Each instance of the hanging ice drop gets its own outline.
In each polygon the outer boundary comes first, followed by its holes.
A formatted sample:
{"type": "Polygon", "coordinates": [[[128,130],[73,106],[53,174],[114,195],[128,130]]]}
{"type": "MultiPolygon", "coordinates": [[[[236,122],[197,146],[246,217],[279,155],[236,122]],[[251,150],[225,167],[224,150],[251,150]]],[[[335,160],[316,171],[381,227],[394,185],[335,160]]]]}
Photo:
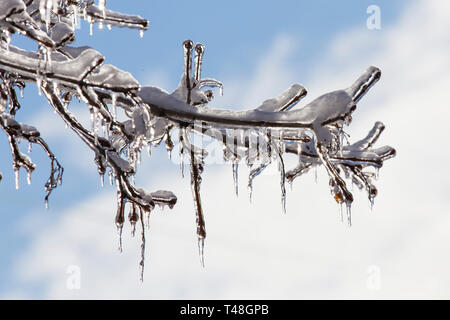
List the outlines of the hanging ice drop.
{"type": "Polygon", "coordinates": [[[14,169],[15,177],[15,185],[17,191],[19,188],[19,169],[17,168],[18,169],[14,169]]]}
{"type": "Polygon", "coordinates": [[[205,239],[203,237],[199,237],[198,240],[198,246],[199,252],[200,262],[203,268],[204,266],[205,268],[204,251],[204,245],[205,239]]]}
{"type": "Polygon", "coordinates": [[[238,167],[239,163],[237,161],[233,161],[232,165],[233,177],[234,187],[236,196],[238,196],[238,167]]]}
{"type": "Polygon", "coordinates": [[[118,249],[121,254],[123,250],[122,243],[122,238],[123,224],[121,225],[117,225],[117,229],[118,243],[118,249]]]}
{"type": "Polygon", "coordinates": [[[346,203],[347,215],[347,219],[348,225],[350,228],[352,224],[351,215],[351,203],[346,203]]]}

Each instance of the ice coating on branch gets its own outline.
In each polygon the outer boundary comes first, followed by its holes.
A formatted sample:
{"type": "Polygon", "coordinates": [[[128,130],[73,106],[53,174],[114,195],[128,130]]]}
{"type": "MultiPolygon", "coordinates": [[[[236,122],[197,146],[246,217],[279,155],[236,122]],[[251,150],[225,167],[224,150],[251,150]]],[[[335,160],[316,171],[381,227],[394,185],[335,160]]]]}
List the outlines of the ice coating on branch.
{"type": "Polygon", "coordinates": [[[24,11],[27,8],[22,0],[2,0],[0,3],[0,19],[3,20],[8,17],[16,13],[24,11]]]}
{"type": "Polygon", "coordinates": [[[260,111],[276,112],[281,111],[285,111],[289,110],[295,106],[302,98],[306,96],[307,92],[305,88],[299,84],[294,84],[288,89],[277,97],[275,98],[269,99],[265,101],[259,107],[255,108],[260,111]]]}
{"type": "Polygon", "coordinates": [[[45,185],[46,194],[45,199],[46,207],[48,207],[48,200],[52,191],[62,180],[63,169],[45,142],[40,136],[40,132],[35,127],[17,122],[10,114],[4,113],[0,113],[0,126],[8,136],[12,155],[13,157],[13,167],[16,177],[16,188],[18,189],[19,185],[18,180],[20,167],[23,167],[27,172],[28,182],[31,183],[31,174],[36,167],[29,157],[21,152],[18,145],[18,140],[27,140],[29,143],[29,152],[31,152],[31,143],[39,144],[47,154],[51,162],[51,169],[50,176],[45,185]]]}
{"type": "Polygon", "coordinates": [[[118,167],[123,173],[131,173],[134,171],[132,166],[127,160],[123,159],[115,152],[111,151],[106,151],[106,155],[108,159],[113,165],[118,167]]]}
{"type": "Polygon", "coordinates": [[[163,190],[159,190],[151,193],[151,196],[154,202],[164,206],[165,205],[169,206],[169,208],[172,208],[176,203],[177,199],[175,195],[172,192],[163,190]]]}
{"type": "Polygon", "coordinates": [[[36,75],[45,76],[47,80],[51,80],[72,83],[76,82],[77,83],[82,81],[93,69],[104,61],[104,57],[99,53],[92,49],[87,49],[80,53],[80,55],[73,59],[62,61],[54,61],[50,64],[43,64],[41,59],[33,53],[11,47],[10,50],[6,50],[0,47],[0,63],[12,72],[19,70],[24,74],[30,77],[36,77],[36,75]]]}
{"type": "Polygon", "coordinates": [[[73,47],[71,46],[65,46],[61,48],[60,47],[59,52],[60,52],[69,58],[74,59],[78,57],[84,52],[90,49],[93,50],[95,50],[88,46],[73,47]]]}
{"type": "Polygon", "coordinates": [[[238,171],[239,165],[237,161],[235,161],[232,163],[233,179],[236,196],[240,195],[239,194],[238,189],[239,182],[238,181],[238,171]]]}
{"type": "Polygon", "coordinates": [[[75,36],[72,27],[65,23],[59,22],[54,25],[50,30],[50,34],[51,38],[55,43],[58,47],[65,45],[74,41],[75,40],[75,36]]]}
{"type": "Polygon", "coordinates": [[[86,15],[94,21],[98,20],[103,23],[113,25],[120,27],[136,28],[142,30],[146,30],[149,24],[148,20],[144,19],[140,16],[123,14],[106,9],[102,6],[91,5],[86,8],[86,15]]]}
{"type": "Polygon", "coordinates": [[[126,91],[139,88],[139,84],[135,78],[129,73],[121,70],[112,65],[102,65],[94,71],[90,73],[85,79],[85,83],[94,87],[107,89],[117,91],[126,91]]]}
{"type": "Polygon", "coordinates": [[[385,160],[395,157],[395,150],[388,146],[375,147],[375,143],[384,129],[382,122],[376,122],[366,137],[353,143],[349,142],[344,127],[350,124],[358,102],[380,78],[381,72],[377,67],[370,67],[351,85],[345,89],[326,93],[304,106],[299,105],[307,90],[300,84],[294,84],[278,96],[264,101],[256,108],[238,111],[209,108],[216,89],[222,95],[224,86],[219,80],[201,77],[205,45],[187,40],[183,42],[184,66],[178,87],[170,93],[160,88],[140,85],[131,74],[105,62],[105,57],[93,48],[67,45],[75,42],[80,19],[85,19],[91,26],[96,23],[111,30],[111,25],[138,29],[141,35],[148,27],[148,21],[140,17],[115,12],[106,8],[106,1],[73,0],[2,0],[0,6],[0,126],[9,138],[17,189],[19,185],[20,167],[26,170],[29,183],[35,166],[28,155],[21,152],[18,144],[19,140],[27,140],[31,154],[31,144],[39,144],[45,151],[51,161],[51,174],[45,185],[47,207],[49,194],[62,180],[63,169],[35,127],[16,121],[15,115],[21,108],[20,99],[26,82],[34,82],[58,115],[92,151],[102,183],[106,172],[117,191],[117,209],[115,221],[119,238],[119,250],[122,250],[122,233],[127,216],[134,236],[137,227],[141,227],[141,258],[139,265],[142,281],[143,277],[145,245],[145,224],[149,228],[149,217],[155,205],[172,208],[178,200],[172,192],[161,190],[151,192],[135,186],[134,177],[138,172],[142,153],[160,145],[163,140],[170,157],[178,136],[182,173],[184,169],[183,159],[189,166],[200,262],[203,266],[206,234],[205,217],[201,200],[201,181],[208,153],[201,138],[206,137],[218,141],[225,161],[232,164],[236,195],[238,191],[238,166],[244,162],[249,168],[248,188],[251,200],[254,179],[273,162],[279,167],[282,211],[286,210],[286,181],[292,185],[295,179],[321,166],[328,172],[330,193],[341,208],[345,205],[348,224],[351,225],[351,207],[353,196],[346,186],[349,182],[366,191],[371,205],[379,192],[373,183],[385,160]],[[68,110],[73,99],[84,101],[91,116],[91,124],[87,128],[68,110]],[[38,51],[29,51],[10,45],[11,37],[21,35],[37,42],[38,51]],[[285,154],[292,154],[299,158],[295,168],[286,168],[285,154]]]}
{"type": "MultiPolygon", "coordinates": [[[[332,194],[338,203],[345,203],[349,208],[353,200],[352,194],[348,191],[345,181],[340,177],[338,165],[356,167],[355,179],[357,179],[359,170],[365,167],[372,166],[378,167],[382,165],[383,160],[396,154],[391,147],[384,147],[379,150],[360,150],[361,146],[368,141],[370,146],[376,139],[370,138],[380,134],[379,123],[369,137],[355,145],[343,146],[341,141],[344,134],[342,127],[351,122],[351,115],[356,109],[356,103],[379,78],[381,72],[375,67],[370,67],[349,89],[339,90],[322,95],[304,107],[292,111],[288,111],[295,101],[307,93],[300,85],[294,85],[278,97],[273,99],[267,100],[259,107],[253,110],[243,111],[217,110],[206,108],[198,109],[182,101],[187,95],[186,85],[181,91],[182,84],[186,77],[185,72],[176,95],[170,95],[156,87],[142,87],[139,92],[141,99],[149,105],[153,112],[159,116],[168,118],[174,121],[181,121],[190,123],[200,121],[210,126],[230,126],[243,128],[250,127],[263,127],[284,128],[277,139],[282,141],[289,140],[305,141],[294,144],[285,144],[284,149],[291,153],[299,153],[301,163],[296,171],[287,173],[288,180],[292,182],[294,178],[307,171],[312,166],[324,165],[330,176],[330,184],[332,188],[332,194]]],[[[251,170],[249,181],[249,189],[251,193],[253,178],[266,167],[268,163],[264,163],[251,170]]],[[[285,201],[283,170],[281,170],[282,202],[285,201]]],[[[368,186],[369,198],[372,202],[376,193],[374,188],[368,186]]],[[[367,180],[364,175],[359,175],[359,179],[367,180]]],[[[281,160],[284,151],[279,153],[281,160]]],[[[228,135],[223,134],[224,141],[228,135]]],[[[226,145],[227,150],[233,148],[226,145]]]]}
{"type": "Polygon", "coordinates": [[[356,103],[361,99],[376,82],[380,79],[381,75],[381,71],[377,67],[371,66],[354,82],[352,86],[351,86],[345,90],[352,98],[352,100],[356,103]]]}
{"type": "Polygon", "coordinates": [[[3,0],[0,4],[0,24],[3,30],[9,29],[11,31],[15,33],[23,33],[27,36],[33,39],[46,46],[53,47],[55,44],[47,34],[43,31],[32,17],[28,13],[25,9],[26,9],[25,3],[21,0],[3,0]]]}

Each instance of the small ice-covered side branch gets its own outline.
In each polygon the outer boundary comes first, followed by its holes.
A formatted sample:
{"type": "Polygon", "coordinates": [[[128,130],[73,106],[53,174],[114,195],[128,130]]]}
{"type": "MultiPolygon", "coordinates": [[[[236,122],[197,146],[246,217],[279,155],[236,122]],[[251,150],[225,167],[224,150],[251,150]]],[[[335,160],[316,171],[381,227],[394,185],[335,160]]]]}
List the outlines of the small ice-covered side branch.
{"type": "Polygon", "coordinates": [[[30,185],[31,181],[31,175],[36,166],[27,155],[21,152],[18,143],[21,139],[29,142],[28,152],[32,151],[32,144],[38,144],[43,148],[50,160],[50,164],[51,170],[50,175],[45,185],[45,192],[46,190],[45,201],[46,207],[48,207],[48,200],[51,193],[58,185],[62,183],[63,168],[62,167],[44,140],[40,136],[40,132],[34,127],[26,124],[20,123],[15,120],[16,111],[20,109],[20,104],[15,90],[18,88],[22,91],[25,85],[23,82],[6,74],[1,74],[2,81],[0,84],[0,127],[5,132],[8,137],[13,163],[13,169],[15,173],[15,177],[16,189],[19,189],[19,171],[22,166],[27,172],[27,180],[30,185]]]}
{"type": "MultiPolygon", "coordinates": [[[[172,95],[183,101],[187,104],[198,107],[203,106],[211,100],[213,96],[211,91],[201,91],[202,86],[201,71],[204,50],[204,46],[199,43],[194,46],[192,40],[185,40],[183,44],[185,68],[179,85],[172,95]],[[193,52],[195,49],[195,71],[193,71],[193,52]]],[[[205,221],[202,206],[200,193],[201,175],[204,165],[204,157],[208,154],[204,150],[197,147],[191,143],[188,128],[186,128],[180,123],[180,131],[179,135],[181,159],[184,159],[184,154],[188,152],[190,163],[190,172],[192,193],[196,215],[197,232],[199,252],[201,263],[204,267],[204,240],[206,236],[205,221]]],[[[209,79],[209,84],[213,86],[222,87],[221,83],[213,79],[209,79]]],[[[181,162],[182,169],[183,171],[183,162],[181,162]]]]}
{"type": "MultiPolygon", "coordinates": [[[[133,236],[136,222],[136,215],[132,213],[137,210],[148,216],[156,204],[162,206],[169,206],[171,209],[175,204],[177,199],[173,193],[168,191],[158,191],[150,193],[140,188],[136,188],[130,179],[136,172],[136,150],[128,149],[129,160],[124,159],[119,155],[123,145],[115,143],[118,137],[124,136],[118,131],[113,137],[108,139],[97,135],[96,131],[92,132],[87,129],[81,124],[77,120],[68,110],[61,99],[55,93],[52,85],[48,84],[43,87],[43,91],[46,97],[55,110],[72,130],[94,151],[96,164],[103,183],[103,177],[107,168],[111,169],[110,174],[117,187],[117,212],[115,220],[119,237],[119,250],[122,251],[122,242],[121,238],[123,226],[125,221],[125,207],[127,202],[131,204],[130,213],[130,222],[133,236]]],[[[142,255],[141,262],[141,279],[143,276],[143,264],[144,258],[142,255]]],[[[130,132],[134,140],[138,139],[136,132],[130,132]]],[[[145,248],[145,243],[141,245],[145,248]]],[[[132,144],[127,145],[130,148],[132,144]]]]}
{"type": "Polygon", "coordinates": [[[133,15],[129,15],[113,11],[106,9],[105,5],[106,1],[99,1],[99,6],[93,4],[87,5],[85,10],[85,14],[90,23],[98,22],[102,24],[106,24],[109,29],[111,25],[119,27],[124,27],[138,29],[143,32],[148,29],[149,21],[139,16],[133,15]]]}
{"type": "Polygon", "coordinates": [[[205,46],[188,40],[183,41],[184,67],[178,87],[171,93],[152,86],[141,86],[131,74],[105,63],[105,57],[93,48],[72,46],[81,18],[89,22],[91,34],[93,24],[97,23],[100,28],[114,26],[138,29],[141,35],[148,28],[149,22],[139,16],[119,13],[106,9],[106,0],[23,0],[2,0],[0,6],[0,127],[7,134],[11,150],[17,186],[19,169],[24,168],[30,177],[35,167],[30,158],[19,150],[18,140],[23,140],[40,145],[51,159],[51,174],[45,185],[47,204],[50,193],[61,182],[63,169],[36,128],[17,122],[14,117],[21,108],[20,101],[26,81],[34,83],[66,125],[92,150],[102,186],[107,173],[117,192],[117,207],[115,223],[119,237],[119,249],[122,249],[121,235],[127,216],[131,227],[131,234],[135,235],[137,225],[141,226],[141,259],[139,263],[143,280],[145,244],[145,226],[149,226],[150,213],[156,205],[173,207],[178,200],[171,191],[149,192],[135,186],[134,180],[144,147],[151,155],[151,149],[164,142],[170,158],[174,146],[173,137],[178,137],[181,170],[184,177],[184,158],[189,160],[191,187],[195,210],[196,232],[201,262],[204,266],[204,250],[206,234],[205,215],[202,205],[200,185],[208,154],[201,138],[215,139],[222,149],[224,161],[231,163],[236,196],[238,192],[239,165],[243,161],[249,168],[248,187],[251,199],[254,179],[273,162],[277,163],[280,175],[281,204],[284,212],[286,205],[286,181],[292,184],[294,180],[312,169],[323,165],[329,176],[331,192],[338,204],[347,206],[347,223],[351,224],[350,207],[354,198],[347,185],[348,181],[367,191],[371,205],[378,192],[373,181],[384,161],[395,156],[395,150],[389,146],[373,147],[385,127],[378,121],[366,137],[352,144],[348,140],[343,127],[350,124],[358,102],[380,78],[381,72],[377,67],[370,67],[347,89],[326,93],[303,107],[297,105],[308,94],[304,86],[295,83],[278,96],[264,101],[261,105],[246,111],[221,110],[208,107],[217,89],[222,96],[223,84],[218,80],[202,77],[202,71],[205,46]],[[86,128],[68,109],[74,98],[84,101],[90,114],[91,126],[86,128]],[[38,51],[27,51],[10,44],[13,35],[23,35],[38,43],[38,51]],[[296,167],[287,171],[285,157],[288,153],[299,158],[296,167]]]}

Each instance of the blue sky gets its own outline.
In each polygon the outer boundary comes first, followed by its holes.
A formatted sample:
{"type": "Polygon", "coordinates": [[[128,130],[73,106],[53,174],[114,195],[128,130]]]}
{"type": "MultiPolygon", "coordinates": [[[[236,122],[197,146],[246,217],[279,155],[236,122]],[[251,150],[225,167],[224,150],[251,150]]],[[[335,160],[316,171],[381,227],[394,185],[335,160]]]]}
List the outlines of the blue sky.
{"type": "MultiPolygon", "coordinates": [[[[424,251],[442,238],[432,238],[436,231],[423,216],[431,211],[439,222],[449,210],[443,186],[449,177],[440,177],[437,169],[429,168],[429,176],[417,175],[435,187],[427,193],[431,207],[420,201],[411,205],[411,195],[421,196],[424,190],[415,185],[412,192],[400,193],[398,182],[414,183],[408,174],[418,169],[420,157],[410,160],[415,146],[401,131],[417,122],[423,106],[417,101],[432,101],[435,108],[428,125],[435,143],[442,140],[441,127],[430,125],[443,120],[448,113],[435,93],[444,91],[432,86],[437,76],[448,82],[447,67],[438,65],[449,52],[445,44],[445,12],[436,2],[382,1],[228,1],[219,3],[208,1],[107,1],[108,8],[126,13],[136,13],[150,20],[150,27],[141,40],[137,31],[115,28],[111,31],[94,28],[94,35],[89,37],[89,26],[84,22],[77,34],[77,45],[90,45],[106,56],[106,61],[132,73],[142,85],[158,85],[169,91],[176,88],[183,68],[182,41],[188,39],[205,44],[204,75],[224,81],[224,97],[217,97],[214,106],[245,109],[278,93],[296,80],[310,89],[309,99],[322,93],[347,86],[369,65],[379,65],[385,73],[373,93],[368,97],[353,124],[355,135],[363,135],[377,119],[386,123],[388,132],[382,143],[391,144],[400,151],[397,158],[388,162],[381,172],[380,204],[371,217],[363,213],[350,232],[341,224],[333,225],[310,215],[279,221],[263,216],[279,205],[279,196],[272,197],[270,205],[260,188],[262,203],[249,209],[229,193],[217,202],[248,215],[244,220],[258,228],[247,242],[234,242],[236,237],[228,239],[225,231],[221,235],[223,242],[211,239],[210,268],[202,274],[198,262],[188,261],[182,271],[177,268],[179,261],[152,242],[148,248],[152,258],[148,266],[150,280],[132,294],[138,274],[137,264],[132,264],[127,276],[114,280],[121,267],[127,269],[138,248],[130,244],[122,256],[103,249],[87,248],[84,255],[71,249],[82,247],[92,228],[104,217],[112,222],[101,229],[110,236],[115,232],[113,222],[115,201],[114,190],[107,184],[102,190],[91,152],[62,124],[32,83],[26,88],[23,108],[16,118],[39,128],[65,169],[63,184],[55,190],[50,199],[50,210],[44,210],[43,187],[50,167],[45,156],[35,145],[31,156],[37,165],[31,186],[26,185],[26,174],[21,172],[21,188],[16,192],[6,136],[0,138],[0,169],[3,175],[0,187],[2,198],[0,237],[0,297],[48,298],[109,297],[131,297],[204,298],[310,297],[362,297],[410,297],[409,285],[392,280],[402,267],[416,265],[412,273],[420,276],[416,297],[420,293],[448,297],[448,290],[427,286],[444,278],[443,283],[449,283],[442,270],[430,270],[439,276],[428,281],[429,273],[415,263],[424,257],[421,252],[408,254],[408,229],[429,242],[418,242],[424,251]],[[278,261],[291,264],[286,269],[294,272],[306,264],[303,276],[292,275],[302,287],[295,290],[277,275],[278,262],[268,262],[269,253],[254,256],[252,244],[264,241],[267,225],[275,224],[274,236],[291,235],[279,243],[287,251],[278,261]],[[88,279],[101,289],[70,292],[58,287],[58,281],[64,281],[65,272],[54,260],[59,260],[62,266],[80,263],[88,279]],[[312,253],[311,244],[297,243],[295,229],[283,230],[284,224],[311,222],[310,228],[330,231],[329,240],[316,244],[323,253],[312,253]],[[391,281],[384,292],[369,292],[352,281],[364,283],[366,267],[373,264],[382,267],[391,281]],[[361,255],[361,267],[356,260],[336,259],[325,243],[335,241],[361,255]],[[249,266],[265,261],[266,286],[246,278],[251,267],[231,264],[232,257],[249,266]],[[366,8],[374,3],[381,8],[381,30],[368,30],[366,8]],[[103,282],[95,283],[101,258],[106,256],[115,272],[100,276],[103,282]],[[163,279],[176,278],[179,282],[157,294],[156,289],[165,285],[157,281],[158,271],[164,271],[163,279]],[[128,280],[133,284],[121,295],[112,295],[107,291],[128,280]],[[420,20],[413,22],[423,14],[424,23],[435,23],[439,29],[420,28],[420,20]],[[367,244],[364,239],[378,231],[383,235],[384,243],[372,236],[367,244]],[[103,200],[108,212],[92,210],[103,200]],[[230,263],[219,268],[213,260],[230,263]],[[399,220],[408,212],[412,214],[406,221],[399,220]],[[193,284],[179,277],[198,279],[193,284]],[[86,220],[76,221],[76,211],[86,220]],[[415,97],[411,102],[405,102],[409,94],[415,97]],[[50,273],[55,270],[61,274],[53,277],[50,273]],[[72,224],[78,227],[72,236],[72,224]],[[361,242],[361,247],[353,247],[355,242],[361,242]],[[312,256],[311,262],[303,261],[312,256]]],[[[177,247],[174,239],[195,245],[193,224],[189,226],[192,236],[179,240],[172,230],[187,232],[180,224],[193,219],[187,179],[181,181],[177,166],[170,162],[163,151],[155,151],[150,162],[145,160],[137,183],[155,189],[188,190],[178,197],[186,197],[170,215],[155,218],[169,235],[155,235],[155,239],[165,239],[175,255],[185,250],[196,259],[196,253],[189,244],[177,247]]],[[[305,191],[312,179],[301,182],[306,199],[315,199],[308,209],[322,213],[339,210],[333,202],[319,205],[328,195],[326,178],[319,173],[320,186],[305,191]]],[[[231,168],[212,169],[210,176],[216,180],[231,176],[231,168]]],[[[214,184],[203,188],[205,203],[211,191],[210,211],[214,211],[214,184]]],[[[299,214],[296,204],[303,194],[293,192],[291,206],[292,215],[299,214]]],[[[225,222],[211,213],[212,229],[225,222]]],[[[262,184],[269,189],[278,182],[267,176],[262,184]]],[[[14,43],[23,47],[34,48],[30,42],[17,39],[14,43]]],[[[77,113],[88,113],[81,104],[73,107],[77,113]]],[[[270,252],[279,252],[276,243],[267,245],[270,252]]],[[[353,210],[367,212],[366,202],[353,210]]],[[[324,214],[323,218],[334,220],[334,215],[324,214]]],[[[414,136],[417,141],[425,143],[422,136],[414,136]]],[[[111,249],[115,249],[116,242],[109,242],[111,249]]],[[[255,251],[264,250],[264,246],[256,246],[255,251]]],[[[447,259],[438,266],[448,266],[447,259]]]]}

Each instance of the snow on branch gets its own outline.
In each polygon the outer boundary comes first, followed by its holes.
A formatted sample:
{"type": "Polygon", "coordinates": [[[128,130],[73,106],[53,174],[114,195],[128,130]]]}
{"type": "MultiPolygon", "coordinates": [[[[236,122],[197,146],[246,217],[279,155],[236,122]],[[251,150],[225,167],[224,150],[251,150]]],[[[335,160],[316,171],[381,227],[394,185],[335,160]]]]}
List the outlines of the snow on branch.
{"type": "Polygon", "coordinates": [[[351,123],[356,104],[380,78],[381,70],[371,66],[351,85],[345,89],[326,93],[303,107],[296,106],[308,92],[301,84],[294,84],[279,96],[265,101],[254,109],[243,111],[221,110],[208,108],[217,87],[222,95],[223,83],[211,78],[202,78],[202,68],[205,46],[186,40],[183,44],[184,68],[179,85],[172,94],[156,87],[141,86],[131,74],[105,63],[105,57],[93,48],[72,46],[76,40],[75,33],[81,17],[91,25],[127,27],[140,30],[141,36],[148,27],[148,21],[138,16],[119,13],[106,9],[106,1],[78,0],[3,0],[0,5],[0,126],[9,140],[17,188],[20,167],[27,171],[30,183],[35,164],[19,150],[18,141],[27,140],[30,144],[38,144],[45,150],[51,162],[51,174],[45,186],[47,203],[50,194],[62,180],[63,169],[36,128],[16,121],[15,116],[21,106],[16,90],[22,92],[26,82],[33,82],[62,119],[95,154],[95,160],[102,183],[106,173],[117,189],[117,211],[115,221],[118,229],[120,250],[126,207],[134,236],[137,222],[141,224],[141,279],[143,275],[145,242],[145,222],[156,205],[173,207],[178,200],[171,191],[148,192],[136,186],[134,182],[143,149],[155,147],[164,142],[170,155],[174,146],[173,138],[178,139],[182,173],[184,174],[184,157],[188,158],[192,191],[195,208],[200,259],[203,265],[204,241],[206,237],[205,218],[201,202],[200,189],[207,151],[197,137],[211,137],[222,145],[224,161],[231,162],[237,195],[238,165],[243,161],[250,169],[248,185],[251,196],[253,181],[271,162],[277,162],[280,173],[281,203],[284,211],[286,200],[285,182],[289,183],[314,168],[323,165],[329,174],[331,192],[337,203],[347,208],[347,222],[351,224],[350,208],[354,197],[347,187],[347,180],[365,190],[372,204],[378,192],[373,182],[384,161],[395,156],[395,150],[388,146],[375,148],[374,144],[384,129],[382,122],[377,122],[365,138],[354,143],[348,142],[343,127],[351,123]],[[86,129],[69,110],[70,102],[77,97],[85,102],[91,115],[91,127],[86,129]],[[28,37],[38,43],[38,51],[27,51],[9,44],[12,35],[28,37]],[[284,158],[286,154],[295,154],[299,161],[294,168],[286,171],[284,158]],[[123,109],[125,120],[119,117],[117,108],[123,109]]]}

